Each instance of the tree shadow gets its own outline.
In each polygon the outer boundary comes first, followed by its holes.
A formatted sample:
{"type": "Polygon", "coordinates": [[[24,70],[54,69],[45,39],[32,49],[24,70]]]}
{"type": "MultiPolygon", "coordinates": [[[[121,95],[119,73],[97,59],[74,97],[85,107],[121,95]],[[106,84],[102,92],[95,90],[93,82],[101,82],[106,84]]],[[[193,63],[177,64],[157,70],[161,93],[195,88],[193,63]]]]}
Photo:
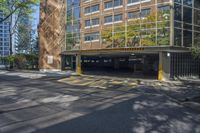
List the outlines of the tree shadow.
{"type": "Polygon", "coordinates": [[[135,97],[125,101],[118,103],[113,99],[112,104],[113,105],[107,108],[95,107],[93,112],[83,116],[70,120],[38,130],[33,133],[143,133],[147,132],[154,133],[161,133],[159,132],[166,133],[200,133],[200,115],[199,113],[184,107],[172,101],[167,97],[155,92],[153,89],[151,94],[149,89],[149,95],[140,94],[135,97]]]}

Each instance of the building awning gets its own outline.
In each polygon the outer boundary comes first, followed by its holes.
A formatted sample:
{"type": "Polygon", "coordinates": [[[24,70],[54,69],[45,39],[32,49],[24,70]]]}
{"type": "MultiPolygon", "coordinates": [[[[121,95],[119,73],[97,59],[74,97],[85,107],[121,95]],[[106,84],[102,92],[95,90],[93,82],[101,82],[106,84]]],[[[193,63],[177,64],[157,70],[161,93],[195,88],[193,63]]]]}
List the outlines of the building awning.
{"type": "Polygon", "coordinates": [[[149,54],[147,53],[152,54],[158,54],[160,52],[177,52],[175,53],[182,52],[190,52],[190,49],[188,48],[177,47],[171,46],[157,46],[155,47],[142,47],[126,48],[114,48],[98,49],[94,49],[72,50],[68,50],[61,53],[63,55],[78,55],[76,54],[85,55],[105,55],[126,54],[139,53],[143,54],[144,53],[149,54]]]}

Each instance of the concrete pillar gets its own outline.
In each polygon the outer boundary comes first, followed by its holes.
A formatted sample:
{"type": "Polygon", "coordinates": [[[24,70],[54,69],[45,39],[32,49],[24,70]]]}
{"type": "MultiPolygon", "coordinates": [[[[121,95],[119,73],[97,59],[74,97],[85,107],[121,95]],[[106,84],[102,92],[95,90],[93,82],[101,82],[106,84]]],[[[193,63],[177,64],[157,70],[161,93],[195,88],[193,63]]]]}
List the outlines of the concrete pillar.
{"type": "Polygon", "coordinates": [[[159,65],[158,76],[158,80],[162,81],[169,80],[170,78],[170,68],[171,70],[170,64],[171,60],[170,53],[166,52],[160,52],[159,55],[159,65]]]}
{"type": "Polygon", "coordinates": [[[77,55],[76,56],[76,72],[79,76],[80,75],[82,74],[81,63],[81,55],[79,54],[77,55]]]}

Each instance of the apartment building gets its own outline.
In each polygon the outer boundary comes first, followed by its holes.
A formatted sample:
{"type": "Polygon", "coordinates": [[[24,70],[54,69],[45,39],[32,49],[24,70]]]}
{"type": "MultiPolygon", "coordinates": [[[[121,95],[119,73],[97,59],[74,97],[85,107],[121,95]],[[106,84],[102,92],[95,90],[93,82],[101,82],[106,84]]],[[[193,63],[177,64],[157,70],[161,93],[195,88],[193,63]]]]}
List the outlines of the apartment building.
{"type": "Polygon", "coordinates": [[[191,48],[200,45],[200,0],[66,0],[66,50],[62,51],[62,69],[76,68],[77,72],[85,71],[106,69],[111,70],[127,70],[132,75],[139,72],[145,75],[153,73],[158,79],[162,80],[182,76],[198,75],[200,66],[198,61],[192,59],[191,54],[191,48]]]}

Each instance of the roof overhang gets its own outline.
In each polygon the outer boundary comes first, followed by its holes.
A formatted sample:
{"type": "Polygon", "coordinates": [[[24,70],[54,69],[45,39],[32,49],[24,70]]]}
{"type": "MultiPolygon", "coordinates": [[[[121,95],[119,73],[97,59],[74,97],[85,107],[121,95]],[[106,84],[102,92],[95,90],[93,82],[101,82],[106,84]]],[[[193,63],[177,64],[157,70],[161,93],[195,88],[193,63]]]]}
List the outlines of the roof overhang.
{"type": "Polygon", "coordinates": [[[137,53],[140,54],[158,54],[160,52],[171,52],[171,53],[175,52],[177,53],[190,52],[190,48],[177,47],[167,46],[158,46],[156,47],[142,47],[126,48],[114,48],[98,49],[93,49],[77,50],[68,50],[61,53],[63,55],[78,55],[76,54],[85,55],[114,55],[119,54],[117,55],[129,54],[137,53]]]}

